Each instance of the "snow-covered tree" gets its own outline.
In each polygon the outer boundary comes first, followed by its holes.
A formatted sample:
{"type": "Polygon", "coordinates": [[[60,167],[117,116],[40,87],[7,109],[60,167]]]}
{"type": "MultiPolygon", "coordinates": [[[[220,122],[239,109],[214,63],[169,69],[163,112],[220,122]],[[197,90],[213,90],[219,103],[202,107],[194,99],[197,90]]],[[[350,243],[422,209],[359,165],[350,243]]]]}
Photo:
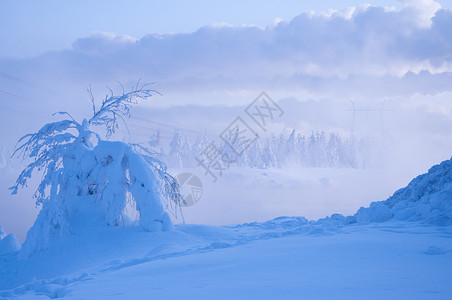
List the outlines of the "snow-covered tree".
{"type": "Polygon", "coordinates": [[[42,205],[42,209],[28,234],[21,252],[26,256],[35,251],[46,248],[56,238],[73,231],[73,226],[80,226],[80,213],[88,215],[82,221],[93,226],[94,220],[102,219],[104,224],[112,226],[121,226],[128,223],[126,210],[130,197],[139,215],[139,223],[146,231],[172,230],[172,222],[166,210],[176,213],[172,200],[180,198],[177,182],[166,170],[166,166],[149,150],[140,146],[118,142],[105,141],[93,129],[97,126],[104,126],[107,139],[111,137],[119,126],[118,122],[130,116],[130,107],[141,99],[148,99],[154,91],[137,85],[131,92],[116,96],[112,94],[103,100],[98,110],[93,99],[93,115],[89,120],[85,119],[80,124],[66,112],[57,113],[67,118],[43,126],[38,132],[26,135],[19,140],[15,154],[33,160],[22,172],[11,189],[13,194],[17,193],[18,189],[25,186],[34,172],[42,172],[43,177],[34,196],[37,205],[42,205]]]}
{"type": "Polygon", "coordinates": [[[296,145],[295,130],[296,129],[294,129],[289,136],[283,147],[284,163],[285,167],[289,166],[291,167],[300,165],[300,153],[298,153],[298,150],[296,145]]]}
{"type": "MultiPolygon", "coordinates": [[[[325,132],[314,132],[307,137],[292,130],[289,136],[282,134],[276,137],[272,134],[270,138],[269,148],[264,151],[265,143],[260,143],[261,139],[257,139],[250,146],[233,131],[226,133],[224,137],[226,141],[221,141],[218,146],[222,162],[228,167],[275,168],[282,168],[291,166],[300,167],[358,168],[362,168],[371,163],[372,155],[371,150],[375,152],[375,147],[371,148],[368,139],[343,138],[337,133],[331,133],[327,136],[325,132]]],[[[189,168],[196,167],[199,163],[194,159],[213,141],[199,135],[193,141],[177,131],[169,144],[160,144],[160,154],[164,156],[163,147],[170,149],[171,156],[165,156],[172,167],[180,167],[189,168]]],[[[157,151],[153,146],[159,135],[151,137],[150,148],[157,151]]]]}
{"type": "Polygon", "coordinates": [[[272,151],[274,154],[277,169],[278,168],[282,168],[284,165],[284,151],[283,151],[285,144],[285,140],[283,135],[281,133],[279,137],[275,137],[272,133],[272,151]]]}
{"type": "Polygon", "coordinates": [[[182,168],[183,166],[182,160],[183,154],[183,152],[182,148],[183,144],[182,137],[178,129],[177,128],[174,132],[173,138],[169,144],[168,163],[170,167],[178,168],[182,168]]]}
{"type": "Polygon", "coordinates": [[[328,142],[326,146],[326,150],[327,166],[330,167],[339,168],[346,165],[346,162],[344,158],[344,151],[343,147],[342,142],[338,134],[331,133],[328,142]]]}
{"type": "Polygon", "coordinates": [[[252,168],[260,168],[262,164],[261,161],[262,160],[259,140],[257,140],[247,149],[246,153],[248,160],[248,166],[252,168]]]}
{"type": "Polygon", "coordinates": [[[276,164],[276,160],[271,147],[270,143],[267,138],[267,140],[263,148],[261,156],[261,163],[260,168],[265,168],[265,169],[278,167],[277,166],[276,164]]]}
{"type": "Polygon", "coordinates": [[[358,158],[357,144],[354,136],[353,136],[345,143],[344,148],[344,152],[345,160],[348,166],[352,168],[358,168],[359,166],[357,156],[358,158]]]}
{"type": "MultiPolygon", "coordinates": [[[[236,155],[235,162],[238,167],[241,167],[249,165],[249,161],[248,152],[250,148],[249,145],[247,138],[244,136],[239,136],[237,139],[236,145],[234,147],[236,150],[238,154],[236,155]]],[[[259,137],[260,136],[256,135],[256,140],[252,143],[256,143],[257,145],[257,149],[259,149],[259,137]]]]}
{"type": "Polygon", "coordinates": [[[192,160],[191,149],[189,141],[187,137],[185,137],[182,139],[181,152],[181,156],[182,166],[185,167],[192,165],[192,160]]]}
{"type": "Polygon", "coordinates": [[[325,148],[326,144],[326,140],[325,133],[322,131],[321,133],[317,132],[313,132],[310,137],[308,145],[308,151],[310,159],[310,166],[313,167],[325,167],[326,165],[326,161],[327,161],[325,148]]]}
{"type": "Polygon", "coordinates": [[[221,143],[219,147],[220,158],[223,164],[227,169],[231,166],[239,166],[246,165],[246,160],[244,157],[245,148],[244,150],[244,139],[240,136],[238,128],[234,130],[230,130],[225,134],[224,139],[221,143]]]}
{"type": "Polygon", "coordinates": [[[0,255],[2,255],[12,253],[19,251],[20,247],[20,243],[17,240],[16,236],[12,233],[8,235],[4,232],[3,228],[0,224],[0,255]]]}
{"type": "Polygon", "coordinates": [[[152,136],[151,137],[148,143],[149,146],[151,151],[158,151],[158,150],[160,146],[160,130],[158,130],[156,134],[152,136]]]}
{"type": "Polygon", "coordinates": [[[197,167],[198,163],[196,159],[206,148],[209,143],[207,138],[205,134],[201,137],[198,133],[194,142],[191,146],[188,155],[186,155],[187,161],[183,161],[184,167],[192,168],[197,167]]]}
{"type": "Polygon", "coordinates": [[[309,158],[306,140],[305,136],[300,134],[297,136],[296,147],[298,152],[300,156],[300,166],[304,167],[308,167],[309,165],[309,158]]]}

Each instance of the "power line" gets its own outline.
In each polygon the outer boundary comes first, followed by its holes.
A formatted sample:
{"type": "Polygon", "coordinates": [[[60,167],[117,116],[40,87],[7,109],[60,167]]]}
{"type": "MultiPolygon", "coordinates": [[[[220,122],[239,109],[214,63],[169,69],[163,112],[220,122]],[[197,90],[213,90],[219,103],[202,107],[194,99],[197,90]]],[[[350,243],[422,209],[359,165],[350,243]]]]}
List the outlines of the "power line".
{"type": "Polygon", "coordinates": [[[0,76],[7,79],[24,84],[31,85],[36,85],[32,83],[21,79],[5,73],[1,72],[0,71],[0,76]]]}
{"type": "MultiPolygon", "coordinates": [[[[133,124],[126,124],[129,126],[134,127],[141,128],[152,131],[158,133],[162,133],[164,134],[159,136],[162,138],[171,138],[174,136],[174,132],[173,132],[166,130],[157,128],[153,128],[141,125],[133,124]],[[168,134],[168,136],[164,135],[167,134],[168,134]]],[[[204,135],[202,133],[192,132],[194,133],[189,133],[181,131],[181,132],[183,136],[187,136],[192,138],[200,136],[204,135]]],[[[134,135],[138,135],[145,136],[145,134],[140,134],[134,133],[134,135]]],[[[218,136],[215,136],[215,138],[218,138],[218,136]]]]}
{"type": "Polygon", "coordinates": [[[153,128],[151,128],[144,126],[133,124],[127,124],[127,126],[135,127],[140,128],[141,128],[157,132],[163,133],[174,134],[174,132],[167,131],[159,129],[153,128]]]}
{"type": "Polygon", "coordinates": [[[167,127],[179,130],[180,131],[191,132],[194,134],[204,136],[204,135],[213,136],[217,137],[217,135],[209,134],[210,133],[205,133],[189,129],[175,126],[159,122],[155,121],[151,121],[151,120],[133,115],[132,118],[133,118],[145,121],[151,123],[166,127],[167,127]]]}
{"type": "Polygon", "coordinates": [[[3,95],[12,97],[26,100],[31,100],[27,98],[19,95],[13,94],[15,93],[11,93],[1,90],[0,89],[0,94],[4,94],[3,95]]]}
{"type": "Polygon", "coordinates": [[[2,72],[0,72],[0,77],[22,84],[30,86],[33,86],[47,91],[52,93],[53,94],[61,94],[57,92],[48,88],[37,84],[32,82],[28,81],[22,79],[6,73],[2,72]]]}

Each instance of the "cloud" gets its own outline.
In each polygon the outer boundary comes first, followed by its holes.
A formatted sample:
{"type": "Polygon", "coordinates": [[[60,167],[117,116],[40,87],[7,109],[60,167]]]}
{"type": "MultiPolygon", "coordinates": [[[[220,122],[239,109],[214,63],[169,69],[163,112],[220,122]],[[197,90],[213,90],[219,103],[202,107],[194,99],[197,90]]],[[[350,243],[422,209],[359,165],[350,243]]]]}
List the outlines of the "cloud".
{"type": "Polygon", "coordinates": [[[148,56],[141,56],[147,65],[158,72],[167,73],[159,68],[166,66],[175,75],[203,74],[240,75],[247,76],[258,73],[269,76],[300,73],[312,75],[344,77],[355,74],[375,75],[380,74],[403,75],[409,72],[417,72],[427,70],[433,73],[451,71],[449,49],[452,43],[446,26],[437,26],[452,18],[451,11],[439,10],[438,17],[431,15],[432,23],[430,27],[419,27],[423,17],[410,5],[399,11],[391,11],[378,7],[363,7],[354,9],[352,13],[335,12],[328,15],[301,14],[290,21],[274,23],[263,29],[256,27],[206,26],[191,34],[149,35],[142,38],[137,45],[137,51],[148,56]]]}
{"type": "Polygon", "coordinates": [[[80,38],[72,44],[74,51],[83,53],[91,55],[100,55],[108,53],[112,53],[122,51],[128,47],[134,45],[137,41],[137,39],[130,36],[124,35],[117,35],[113,33],[99,32],[94,32],[90,37],[84,38],[80,38]]]}
{"type": "Polygon", "coordinates": [[[191,89],[200,90],[266,88],[301,89],[322,95],[339,91],[348,96],[352,94],[365,95],[366,90],[359,86],[369,86],[372,94],[404,93],[409,94],[439,92],[450,89],[447,81],[452,71],[452,11],[440,8],[437,2],[425,0],[401,0],[402,9],[398,10],[366,5],[339,11],[330,11],[326,14],[303,13],[289,21],[275,20],[264,28],[253,26],[237,26],[221,23],[203,27],[193,33],[159,34],[149,34],[139,39],[128,36],[98,32],[74,42],[72,49],[49,53],[34,58],[0,61],[0,68],[18,76],[27,76],[31,80],[37,77],[48,82],[55,80],[86,86],[91,83],[107,83],[142,78],[147,81],[160,81],[168,90],[175,91],[191,89]],[[383,89],[388,85],[391,89],[383,89]]]}
{"type": "Polygon", "coordinates": [[[418,25],[422,27],[427,27],[431,25],[431,19],[435,14],[441,7],[441,5],[433,0],[398,0],[407,11],[411,12],[418,20],[418,25]]]}

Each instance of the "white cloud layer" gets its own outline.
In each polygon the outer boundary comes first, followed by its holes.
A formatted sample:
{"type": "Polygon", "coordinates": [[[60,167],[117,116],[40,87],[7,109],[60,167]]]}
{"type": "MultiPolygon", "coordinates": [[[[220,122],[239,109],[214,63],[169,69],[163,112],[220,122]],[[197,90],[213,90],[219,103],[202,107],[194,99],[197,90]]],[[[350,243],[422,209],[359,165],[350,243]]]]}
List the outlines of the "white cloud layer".
{"type": "Polygon", "coordinates": [[[427,27],[431,25],[431,20],[434,16],[437,11],[441,8],[441,5],[433,0],[398,0],[406,10],[410,11],[417,17],[418,21],[418,25],[422,27],[427,27]]]}
{"type": "Polygon", "coordinates": [[[452,11],[443,9],[436,2],[427,0],[401,0],[404,7],[400,10],[391,10],[379,7],[365,6],[319,15],[304,13],[287,22],[278,20],[266,27],[218,25],[206,26],[192,33],[168,34],[149,34],[138,40],[131,37],[98,32],[74,42],[71,50],[50,53],[27,60],[0,60],[1,68],[19,76],[24,69],[27,75],[34,72],[61,79],[75,80],[85,84],[101,81],[106,82],[142,77],[149,80],[172,81],[176,90],[187,83],[204,85],[225,82],[242,88],[247,84],[266,84],[280,80],[309,89],[316,89],[316,83],[352,79],[357,76],[366,76],[377,80],[398,78],[427,77],[452,72],[452,11]]]}

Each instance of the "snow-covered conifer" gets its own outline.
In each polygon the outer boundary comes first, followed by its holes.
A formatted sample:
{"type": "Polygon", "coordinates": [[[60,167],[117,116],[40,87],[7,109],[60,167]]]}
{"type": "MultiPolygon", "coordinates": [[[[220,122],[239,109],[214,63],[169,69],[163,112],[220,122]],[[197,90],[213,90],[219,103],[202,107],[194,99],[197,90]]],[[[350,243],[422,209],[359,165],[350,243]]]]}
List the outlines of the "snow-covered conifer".
{"type": "Polygon", "coordinates": [[[178,168],[182,168],[183,166],[182,158],[183,158],[182,146],[183,144],[182,137],[178,129],[177,128],[174,132],[173,138],[169,144],[168,163],[170,167],[178,168]]]}
{"type": "Polygon", "coordinates": [[[149,150],[140,146],[118,142],[104,141],[94,130],[96,126],[104,126],[107,137],[111,137],[119,126],[118,122],[130,116],[130,107],[140,99],[148,99],[154,91],[137,85],[131,92],[116,96],[112,94],[103,100],[98,110],[93,99],[93,115],[89,120],[85,119],[80,124],[69,114],[63,111],[57,114],[67,117],[62,120],[46,124],[38,132],[24,136],[19,141],[15,154],[31,159],[31,163],[24,169],[11,189],[15,195],[19,188],[26,186],[28,181],[35,172],[42,172],[43,177],[34,196],[37,205],[43,205],[34,225],[29,231],[21,253],[26,256],[35,251],[48,247],[54,239],[74,231],[74,226],[87,226],[97,219],[103,219],[105,223],[111,226],[120,226],[126,223],[125,212],[128,194],[132,196],[136,208],[139,213],[139,223],[146,231],[171,230],[172,223],[166,209],[171,209],[175,213],[175,208],[170,200],[180,196],[177,182],[166,170],[166,165],[162,162],[149,150]],[[85,218],[76,217],[80,214],[86,214],[85,218]]]}
{"type": "Polygon", "coordinates": [[[276,160],[272,150],[270,142],[267,140],[263,148],[262,153],[261,163],[260,167],[268,169],[269,168],[275,168],[276,166],[276,160]]]}

